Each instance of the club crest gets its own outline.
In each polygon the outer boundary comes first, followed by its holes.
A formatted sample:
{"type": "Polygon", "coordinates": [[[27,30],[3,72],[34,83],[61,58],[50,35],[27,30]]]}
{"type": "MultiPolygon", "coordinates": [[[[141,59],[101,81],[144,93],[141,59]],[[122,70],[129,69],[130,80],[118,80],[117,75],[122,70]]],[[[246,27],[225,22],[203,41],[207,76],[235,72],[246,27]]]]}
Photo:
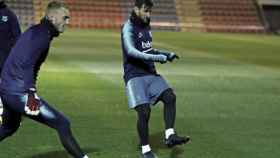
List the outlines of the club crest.
{"type": "Polygon", "coordinates": [[[140,32],[138,35],[138,38],[142,38],[143,36],[144,35],[140,32]]]}
{"type": "Polygon", "coordinates": [[[2,16],[1,20],[4,22],[7,22],[8,20],[8,16],[2,16]]]}

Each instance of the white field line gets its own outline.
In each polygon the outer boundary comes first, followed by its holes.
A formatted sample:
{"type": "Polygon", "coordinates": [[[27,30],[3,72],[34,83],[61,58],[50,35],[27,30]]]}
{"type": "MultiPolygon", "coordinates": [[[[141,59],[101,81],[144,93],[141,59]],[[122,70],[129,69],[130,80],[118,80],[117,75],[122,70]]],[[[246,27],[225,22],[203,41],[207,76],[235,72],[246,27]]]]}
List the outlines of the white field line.
{"type": "MultiPolygon", "coordinates": [[[[163,75],[184,76],[213,77],[233,77],[256,78],[280,78],[280,72],[266,67],[259,66],[246,64],[240,65],[229,64],[229,65],[203,65],[196,64],[198,65],[184,64],[174,64],[170,63],[172,64],[158,65],[157,66],[158,73],[163,75]]],[[[64,69],[63,68],[49,67],[42,69],[46,71],[57,72],[82,72],[98,74],[97,76],[101,76],[101,75],[114,78],[113,76],[118,77],[122,79],[123,73],[122,63],[116,62],[81,62],[77,61],[75,62],[71,62],[67,63],[68,67],[64,69]],[[71,69],[72,66],[75,69],[71,69]]]]}

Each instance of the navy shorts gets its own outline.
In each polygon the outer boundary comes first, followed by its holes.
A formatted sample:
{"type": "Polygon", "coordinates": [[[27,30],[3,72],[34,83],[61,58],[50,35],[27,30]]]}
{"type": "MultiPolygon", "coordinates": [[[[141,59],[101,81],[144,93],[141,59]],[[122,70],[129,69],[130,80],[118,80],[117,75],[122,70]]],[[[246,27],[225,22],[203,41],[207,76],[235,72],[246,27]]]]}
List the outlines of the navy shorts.
{"type": "Polygon", "coordinates": [[[128,104],[129,108],[134,108],[139,105],[144,104],[154,105],[156,102],[159,96],[166,90],[170,88],[166,81],[165,81],[163,77],[159,76],[151,75],[147,75],[149,76],[137,77],[133,78],[129,80],[126,86],[126,91],[128,99],[128,104]]]}

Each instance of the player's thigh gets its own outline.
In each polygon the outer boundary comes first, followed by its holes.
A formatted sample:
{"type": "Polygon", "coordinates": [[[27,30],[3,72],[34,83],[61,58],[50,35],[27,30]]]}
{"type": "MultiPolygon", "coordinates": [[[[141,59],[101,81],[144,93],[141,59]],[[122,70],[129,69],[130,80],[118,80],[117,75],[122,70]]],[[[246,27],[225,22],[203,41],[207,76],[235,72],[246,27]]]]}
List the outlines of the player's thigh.
{"type": "Polygon", "coordinates": [[[156,103],[157,102],[160,95],[166,90],[170,88],[170,87],[167,82],[163,77],[159,76],[157,76],[153,77],[150,81],[150,83],[148,89],[148,94],[152,104],[156,103]]]}
{"type": "MultiPolygon", "coordinates": [[[[22,115],[21,113],[16,111],[11,108],[10,107],[6,101],[7,100],[2,99],[3,106],[2,121],[2,126],[4,126],[8,128],[15,129],[16,129],[20,126],[22,115]]],[[[18,106],[20,105],[16,105],[16,101],[14,106],[18,106]]],[[[3,98],[2,96],[1,98],[3,98]]]]}
{"type": "Polygon", "coordinates": [[[145,104],[149,104],[150,102],[149,97],[148,99],[147,88],[147,84],[144,77],[135,77],[137,78],[130,79],[127,84],[126,87],[126,93],[127,95],[129,108],[134,108],[139,105],[145,104]]]}
{"type": "Polygon", "coordinates": [[[18,94],[19,95],[9,94],[2,94],[1,97],[3,104],[4,107],[18,113],[23,114],[24,114],[24,108],[27,102],[27,95],[23,94],[22,95],[18,94]]]}

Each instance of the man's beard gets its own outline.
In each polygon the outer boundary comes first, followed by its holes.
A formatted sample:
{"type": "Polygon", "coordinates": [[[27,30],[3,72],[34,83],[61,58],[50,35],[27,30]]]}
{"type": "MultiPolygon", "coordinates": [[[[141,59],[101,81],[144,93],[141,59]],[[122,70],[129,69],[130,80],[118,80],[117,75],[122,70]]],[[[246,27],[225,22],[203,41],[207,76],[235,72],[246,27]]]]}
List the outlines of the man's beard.
{"type": "Polygon", "coordinates": [[[150,27],[150,23],[151,19],[150,17],[146,18],[146,21],[144,21],[141,17],[137,16],[135,12],[133,11],[130,18],[131,18],[132,21],[138,25],[140,25],[142,27],[150,27]]]}
{"type": "Polygon", "coordinates": [[[151,18],[146,18],[146,21],[142,20],[142,23],[146,26],[150,26],[150,24],[151,18]]]}

